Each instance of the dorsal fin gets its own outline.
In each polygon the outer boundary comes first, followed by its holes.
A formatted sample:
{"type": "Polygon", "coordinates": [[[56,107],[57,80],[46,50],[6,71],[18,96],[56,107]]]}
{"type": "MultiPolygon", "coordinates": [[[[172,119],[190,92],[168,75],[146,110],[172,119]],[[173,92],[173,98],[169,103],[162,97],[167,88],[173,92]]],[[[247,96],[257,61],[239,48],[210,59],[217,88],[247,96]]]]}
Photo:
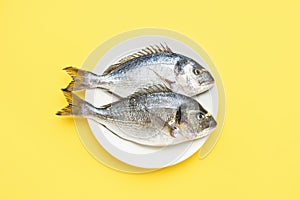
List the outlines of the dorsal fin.
{"type": "Polygon", "coordinates": [[[163,45],[164,44],[156,45],[152,46],[152,45],[141,50],[137,52],[127,56],[118,61],[117,63],[112,65],[106,69],[103,73],[104,75],[107,74],[108,74],[116,69],[126,62],[136,58],[138,58],[142,56],[158,53],[167,52],[172,52],[172,50],[168,47],[166,43],[163,45]]]}
{"type": "Polygon", "coordinates": [[[140,96],[145,94],[149,94],[163,92],[172,92],[167,86],[160,84],[156,85],[154,85],[146,88],[142,88],[137,91],[131,95],[130,94],[129,98],[134,97],[140,96]]]}

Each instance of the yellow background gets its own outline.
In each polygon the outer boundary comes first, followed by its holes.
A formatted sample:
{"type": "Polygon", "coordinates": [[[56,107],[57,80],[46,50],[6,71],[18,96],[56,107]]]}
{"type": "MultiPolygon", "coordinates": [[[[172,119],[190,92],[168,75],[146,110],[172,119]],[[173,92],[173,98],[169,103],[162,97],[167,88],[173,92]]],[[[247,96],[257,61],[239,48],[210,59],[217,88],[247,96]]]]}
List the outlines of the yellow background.
{"type": "Polygon", "coordinates": [[[165,199],[300,199],[300,160],[299,101],[300,52],[299,3],[295,1],[240,1],[125,1],[121,2],[109,1],[42,1],[29,1],[0,0],[0,63],[1,69],[0,84],[1,88],[0,173],[0,199],[165,199]],[[204,47],[213,60],[223,79],[226,92],[226,115],[225,124],[220,141],[210,155],[202,161],[196,155],[178,165],[151,173],[137,175],[118,172],[101,165],[86,151],[80,142],[72,119],[55,117],[54,113],[66,104],[60,88],[66,86],[70,78],[60,69],[70,65],[80,66],[90,52],[99,44],[112,36],[121,32],[144,27],[157,27],[171,29],[186,35],[204,47]]]}

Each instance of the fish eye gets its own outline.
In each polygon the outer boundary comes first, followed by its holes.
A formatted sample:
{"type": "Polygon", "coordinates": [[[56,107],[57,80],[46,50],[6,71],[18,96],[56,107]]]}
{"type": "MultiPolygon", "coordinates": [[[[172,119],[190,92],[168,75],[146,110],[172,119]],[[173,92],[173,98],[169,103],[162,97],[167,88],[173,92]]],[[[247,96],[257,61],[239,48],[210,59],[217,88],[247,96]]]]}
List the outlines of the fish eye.
{"type": "Polygon", "coordinates": [[[198,69],[194,68],[193,71],[193,73],[196,75],[198,75],[202,72],[198,69]]]}
{"type": "Polygon", "coordinates": [[[200,112],[200,113],[197,114],[197,119],[200,120],[204,118],[206,116],[204,114],[200,112]]]}

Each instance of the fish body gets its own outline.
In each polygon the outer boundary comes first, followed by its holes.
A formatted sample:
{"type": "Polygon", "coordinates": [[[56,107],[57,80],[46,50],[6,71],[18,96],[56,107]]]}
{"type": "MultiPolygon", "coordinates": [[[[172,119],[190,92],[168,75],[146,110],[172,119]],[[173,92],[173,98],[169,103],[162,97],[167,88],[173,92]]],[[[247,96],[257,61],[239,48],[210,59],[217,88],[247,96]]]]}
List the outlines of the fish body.
{"type": "Polygon", "coordinates": [[[72,76],[73,80],[66,89],[69,91],[96,88],[102,88],[121,97],[126,97],[142,88],[149,87],[161,84],[165,85],[175,93],[183,94],[189,96],[194,96],[210,89],[214,84],[214,79],[208,70],[192,59],[180,54],[172,52],[170,48],[166,46],[149,47],[141,51],[123,58],[116,64],[109,67],[101,76],[87,71],[71,67],[65,68],[66,71],[72,76]]]}
{"type": "Polygon", "coordinates": [[[161,146],[172,145],[201,138],[207,136],[216,126],[216,122],[212,116],[195,100],[189,97],[163,89],[159,85],[155,87],[145,90],[113,103],[97,108],[81,99],[77,96],[68,91],[63,91],[69,103],[67,107],[57,113],[59,115],[69,115],[82,117],[91,119],[103,125],[113,133],[122,138],[129,141],[144,145],[153,146],[161,146]],[[154,90],[161,90],[159,91],[152,91],[154,90]]]}

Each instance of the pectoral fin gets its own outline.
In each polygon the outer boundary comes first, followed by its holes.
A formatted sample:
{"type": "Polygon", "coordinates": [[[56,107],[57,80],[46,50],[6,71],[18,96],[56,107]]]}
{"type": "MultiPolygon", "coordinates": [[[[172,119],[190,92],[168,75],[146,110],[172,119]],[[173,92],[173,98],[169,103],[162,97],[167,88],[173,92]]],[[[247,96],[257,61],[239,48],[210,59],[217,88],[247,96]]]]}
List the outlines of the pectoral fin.
{"type": "Polygon", "coordinates": [[[180,106],[174,116],[170,116],[166,123],[165,124],[166,129],[167,127],[167,131],[170,135],[171,136],[175,138],[176,138],[176,131],[177,133],[180,129],[180,126],[182,114],[181,112],[181,108],[180,106]]]}
{"type": "Polygon", "coordinates": [[[154,125],[159,129],[164,130],[164,132],[168,133],[170,136],[176,138],[176,135],[181,132],[182,129],[186,126],[186,122],[185,121],[184,123],[182,110],[184,110],[184,105],[180,105],[177,109],[177,110],[173,108],[170,108],[164,111],[170,114],[167,119],[164,119],[160,116],[155,113],[148,111],[152,124],[156,124],[154,125]]]}
{"type": "Polygon", "coordinates": [[[159,77],[159,79],[161,79],[164,84],[165,85],[169,88],[171,88],[172,84],[176,83],[175,82],[165,78],[159,74],[155,71],[151,69],[150,69],[155,75],[159,77]]]}
{"type": "Polygon", "coordinates": [[[167,123],[164,124],[166,125],[162,128],[168,133],[169,133],[170,136],[174,138],[176,138],[176,130],[177,132],[178,128],[174,126],[171,126],[167,123]]]}

